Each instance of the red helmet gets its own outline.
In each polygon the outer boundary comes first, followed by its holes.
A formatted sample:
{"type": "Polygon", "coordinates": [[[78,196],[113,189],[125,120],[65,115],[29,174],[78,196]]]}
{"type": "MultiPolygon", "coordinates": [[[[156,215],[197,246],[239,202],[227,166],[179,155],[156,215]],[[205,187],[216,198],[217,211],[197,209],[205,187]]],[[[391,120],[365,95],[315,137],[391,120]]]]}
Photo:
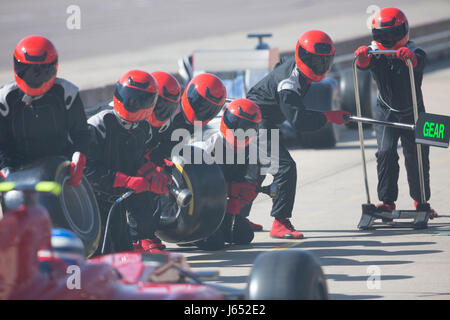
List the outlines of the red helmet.
{"type": "Polygon", "coordinates": [[[335,52],[335,47],[333,42],[327,34],[318,30],[312,30],[306,32],[301,35],[297,42],[295,54],[295,58],[297,66],[304,75],[311,80],[316,82],[320,81],[325,77],[332,66],[335,52]]]}
{"type": "Polygon", "coordinates": [[[223,83],[219,78],[212,74],[204,73],[196,76],[189,82],[183,94],[182,101],[182,108],[186,118],[190,123],[194,124],[195,121],[201,121],[203,126],[211,120],[219,113],[225,102],[226,98],[226,89],[223,83]]]}
{"type": "Polygon", "coordinates": [[[23,92],[31,96],[39,96],[44,94],[53,86],[56,76],[58,65],[58,55],[55,47],[49,40],[41,36],[28,36],[21,40],[17,45],[14,52],[14,75],[16,83],[23,92]]]}
{"type": "Polygon", "coordinates": [[[405,46],[409,39],[409,28],[407,19],[404,13],[399,9],[391,7],[387,7],[382,9],[376,13],[372,21],[372,32],[373,38],[380,50],[395,49],[405,46]]]}
{"type": "Polygon", "coordinates": [[[250,141],[255,137],[250,134],[255,133],[262,119],[260,108],[253,102],[247,99],[237,99],[227,105],[223,114],[220,127],[220,131],[228,143],[234,147],[244,147],[249,145],[250,141]],[[238,129],[243,129],[240,133],[235,131],[238,129]],[[248,132],[249,129],[254,129],[254,132],[248,132]],[[246,132],[247,130],[247,134],[243,134],[246,132]]]}
{"type": "Polygon", "coordinates": [[[155,108],[153,112],[147,120],[152,126],[157,127],[161,127],[171,116],[177,109],[178,106],[181,99],[181,87],[178,81],[171,74],[161,71],[158,71],[150,73],[155,79],[158,85],[158,97],[155,108]]]}
{"type": "Polygon", "coordinates": [[[158,95],[158,89],[156,81],[149,73],[139,70],[131,70],[121,76],[119,80],[116,84],[114,95],[114,109],[119,116],[124,120],[130,122],[136,122],[147,119],[152,113],[155,106],[158,95]]]}

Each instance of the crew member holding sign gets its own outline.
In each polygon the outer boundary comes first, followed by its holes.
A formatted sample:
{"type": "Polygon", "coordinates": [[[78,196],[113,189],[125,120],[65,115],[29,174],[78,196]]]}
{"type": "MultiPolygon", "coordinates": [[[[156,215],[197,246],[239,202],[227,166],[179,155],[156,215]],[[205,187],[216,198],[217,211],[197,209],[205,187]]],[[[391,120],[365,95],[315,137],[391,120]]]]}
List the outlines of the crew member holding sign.
{"type": "MultiPolygon", "coordinates": [[[[376,116],[378,120],[398,122],[414,124],[414,122],[409,74],[407,64],[408,59],[413,63],[416,93],[419,113],[425,111],[421,88],[423,73],[426,63],[426,52],[409,40],[409,30],[407,18],[403,12],[397,8],[387,7],[377,12],[372,21],[372,29],[373,41],[370,46],[361,46],[355,52],[358,68],[362,70],[369,70],[377,84],[379,94],[377,99],[376,116]],[[368,50],[396,50],[396,54],[390,55],[371,55],[368,50]]],[[[378,150],[376,154],[377,160],[378,182],[378,198],[383,202],[377,205],[380,211],[391,211],[396,209],[395,202],[398,196],[399,158],[397,151],[398,140],[401,139],[411,196],[414,200],[415,207],[420,201],[420,188],[416,148],[414,132],[384,126],[376,125],[375,129],[377,138],[378,150]]],[[[429,156],[429,146],[421,146],[422,150],[426,201],[430,199],[429,156]]],[[[437,128],[429,129],[427,134],[435,134],[437,128]]],[[[431,218],[438,215],[433,208],[431,218]]]]}

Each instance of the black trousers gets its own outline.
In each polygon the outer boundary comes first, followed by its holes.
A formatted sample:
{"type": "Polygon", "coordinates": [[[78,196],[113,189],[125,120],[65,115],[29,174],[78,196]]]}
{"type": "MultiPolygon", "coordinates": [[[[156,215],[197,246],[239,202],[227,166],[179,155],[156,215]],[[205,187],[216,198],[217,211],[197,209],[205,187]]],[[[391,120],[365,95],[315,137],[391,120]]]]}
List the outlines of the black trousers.
{"type": "Polygon", "coordinates": [[[277,184],[279,191],[278,197],[274,199],[272,205],[271,216],[275,218],[291,218],[294,205],[296,192],[297,176],[297,170],[295,161],[292,158],[288,150],[283,144],[279,138],[272,140],[273,129],[280,130],[271,120],[263,119],[261,124],[258,144],[260,152],[267,155],[267,159],[258,159],[263,162],[258,165],[253,165],[249,166],[248,176],[250,179],[258,181],[260,186],[269,172],[273,177],[273,183],[277,184]],[[270,163],[266,162],[270,159],[270,163]]]}
{"type": "MultiPolygon", "coordinates": [[[[114,251],[128,250],[132,248],[132,243],[143,239],[152,238],[159,225],[160,218],[159,199],[157,195],[150,192],[142,192],[144,193],[134,194],[115,207],[112,218],[110,220],[110,239],[113,243],[114,251]]],[[[110,200],[103,197],[97,197],[97,201],[99,206],[102,222],[102,231],[103,237],[108,215],[113,204],[110,200]]]]}
{"type": "MultiPolygon", "coordinates": [[[[379,200],[388,203],[392,203],[398,199],[398,181],[400,168],[398,163],[399,157],[397,152],[398,142],[400,138],[405,160],[405,164],[411,199],[421,202],[417,154],[414,132],[380,125],[374,126],[376,134],[378,149],[376,154],[378,178],[378,186],[377,188],[379,200]]],[[[378,104],[376,108],[376,118],[380,120],[408,123],[413,123],[413,115],[404,116],[385,108],[378,104]]],[[[424,174],[425,196],[427,202],[430,197],[430,180],[429,171],[430,167],[429,160],[429,146],[421,146],[422,150],[422,161],[424,174]]]]}

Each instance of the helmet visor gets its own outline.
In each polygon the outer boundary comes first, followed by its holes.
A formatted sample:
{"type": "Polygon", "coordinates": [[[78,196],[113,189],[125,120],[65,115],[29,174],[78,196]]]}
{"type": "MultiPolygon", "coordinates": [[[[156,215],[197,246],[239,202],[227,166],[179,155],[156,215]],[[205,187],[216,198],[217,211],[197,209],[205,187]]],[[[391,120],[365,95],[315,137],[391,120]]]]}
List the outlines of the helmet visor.
{"type": "Polygon", "coordinates": [[[374,40],[382,45],[387,48],[391,48],[395,46],[395,44],[407,35],[408,31],[408,23],[404,23],[399,26],[386,28],[376,29],[377,28],[372,29],[372,34],[374,40]]]}
{"type": "Polygon", "coordinates": [[[324,74],[329,71],[333,63],[334,55],[323,55],[311,53],[305,49],[301,45],[298,48],[298,56],[303,63],[312,70],[315,74],[319,76],[324,74]]]}
{"type": "Polygon", "coordinates": [[[176,110],[178,106],[178,102],[174,102],[167,99],[162,96],[159,96],[156,103],[156,106],[153,112],[155,116],[158,121],[163,121],[168,119],[176,110]]]}
{"type": "Polygon", "coordinates": [[[22,79],[29,87],[34,88],[38,88],[42,86],[46,82],[56,76],[57,68],[57,59],[51,63],[45,64],[37,64],[23,63],[19,61],[14,57],[14,70],[18,77],[22,79]]]}
{"type": "Polygon", "coordinates": [[[153,107],[159,94],[145,91],[134,88],[117,83],[114,95],[124,106],[127,111],[133,113],[143,109],[147,109],[153,107]]]}
{"type": "Polygon", "coordinates": [[[245,119],[234,114],[227,109],[224,113],[223,116],[223,120],[228,129],[236,130],[237,129],[241,129],[245,131],[249,129],[254,129],[254,130],[258,129],[259,125],[258,123],[245,119]]]}
{"type": "Polygon", "coordinates": [[[212,101],[217,101],[218,104],[211,102],[199,94],[194,84],[191,84],[187,92],[187,98],[190,105],[194,111],[196,119],[202,121],[206,121],[210,120],[216,116],[220,111],[222,106],[218,105],[223,98],[223,97],[218,98],[211,95],[207,87],[206,93],[212,101]]]}

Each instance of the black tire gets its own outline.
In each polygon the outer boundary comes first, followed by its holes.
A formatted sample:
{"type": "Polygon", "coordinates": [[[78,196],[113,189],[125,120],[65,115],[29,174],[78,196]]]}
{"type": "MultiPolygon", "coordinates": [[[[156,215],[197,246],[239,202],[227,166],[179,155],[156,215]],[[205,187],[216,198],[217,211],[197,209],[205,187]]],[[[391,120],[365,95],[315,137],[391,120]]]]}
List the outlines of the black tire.
{"type": "MultiPolygon", "coordinates": [[[[71,230],[81,239],[84,244],[87,257],[90,257],[96,250],[100,242],[101,230],[100,214],[97,202],[91,186],[86,178],[83,178],[80,186],[76,187],[71,186],[66,183],[69,178],[70,161],[68,161],[63,157],[48,157],[32,163],[19,170],[8,175],[6,181],[13,181],[28,184],[35,184],[41,181],[56,181],[61,185],[62,189],[61,194],[57,197],[43,193],[38,194],[38,201],[49,213],[53,227],[58,228],[63,228],[71,230]]],[[[4,203],[8,208],[17,204],[16,199],[12,196],[9,200],[7,195],[4,196],[4,203]]]]}
{"type": "Polygon", "coordinates": [[[249,277],[248,284],[246,291],[246,298],[250,300],[323,300],[328,299],[328,291],[325,277],[319,262],[310,252],[299,250],[285,250],[268,252],[259,255],[255,261],[249,277]]]}
{"type": "Polygon", "coordinates": [[[189,149],[191,157],[182,156],[171,159],[175,164],[172,170],[172,177],[177,187],[181,189],[187,188],[191,191],[193,198],[191,204],[186,207],[179,207],[172,196],[165,197],[161,197],[161,201],[165,202],[164,209],[161,214],[161,227],[155,234],[162,240],[171,243],[188,243],[198,241],[206,238],[215,232],[221,224],[225,214],[227,198],[226,183],[221,169],[216,163],[209,164],[202,162],[198,164],[194,164],[194,155],[197,151],[202,155],[201,160],[203,157],[204,151],[199,148],[191,146],[186,146],[187,150],[189,149]]]}
{"type": "MultiPolygon", "coordinates": [[[[357,70],[360,97],[361,113],[363,117],[373,118],[373,105],[375,96],[375,92],[370,72],[367,71],[357,70]]],[[[355,97],[353,73],[353,68],[342,70],[340,77],[340,98],[342,111],[343,110],[347,111],[354,115],[357,115],[355,97]]],[[[357,128],[357,123],[351,122],[345,125],[349,128],[357,128]]],[[[371,124],[364,124],[364,128],[369,128],[371,124]]]]}
{"type": "MultiPolygon", "coordinates": [[[[326,78],[319,83],[312,83],[307,93],[304,98],[304,104],[308,109],[318,111],[325,111],[338,110],[339,106],[337,86],[336,80],[330,78],[326,78]]],[[[308,148],[326,148],[335,146],[338,139],[338,126],[330,123],[320,129],[315,131],[301,132],[297,133],[301,145],[308,148]]]]}

